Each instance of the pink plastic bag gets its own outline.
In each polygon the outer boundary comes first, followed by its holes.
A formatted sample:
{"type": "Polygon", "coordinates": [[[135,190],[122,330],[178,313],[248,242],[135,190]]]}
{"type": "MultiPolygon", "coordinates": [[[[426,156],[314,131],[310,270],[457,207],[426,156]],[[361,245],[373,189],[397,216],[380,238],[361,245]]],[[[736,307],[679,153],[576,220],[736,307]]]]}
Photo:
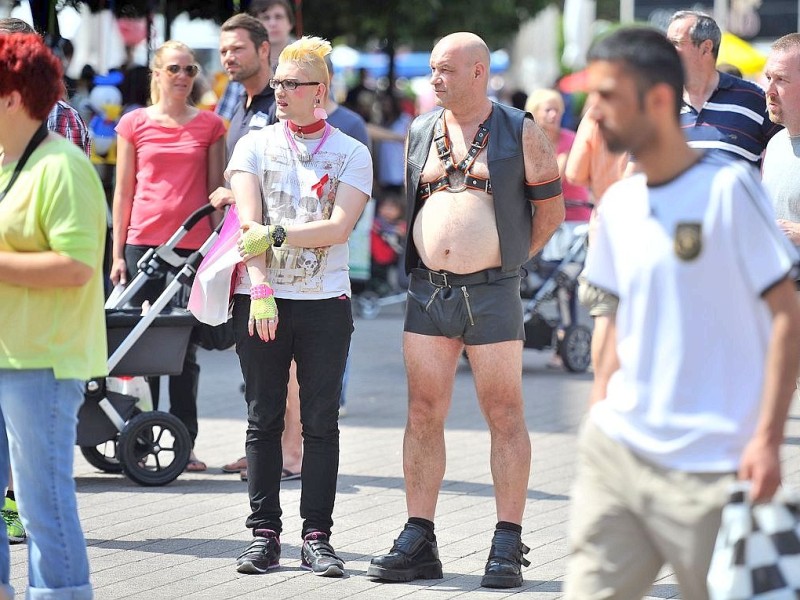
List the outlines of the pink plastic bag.
{"type": "Polygon", "coordinates": [[[229,317],[229,307],[237,265],[242,262],[236,245],[240,236],[240,224],[236,208],[233,204],[227,212],[218,238],[207,253],[199,267],[193,283],[187,307],[199,321],[211,325],[218,325],[226,322],[229,317]]]}

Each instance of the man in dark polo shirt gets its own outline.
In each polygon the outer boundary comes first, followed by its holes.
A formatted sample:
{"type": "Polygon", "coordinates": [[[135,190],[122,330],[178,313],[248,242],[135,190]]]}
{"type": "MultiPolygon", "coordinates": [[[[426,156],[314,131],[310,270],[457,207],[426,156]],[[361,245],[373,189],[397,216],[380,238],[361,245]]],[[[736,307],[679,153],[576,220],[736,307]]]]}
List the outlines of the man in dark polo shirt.
{"type": "Polygon", "coordinates": [[[721,32],[717,24],[710,16],[698,11],[684,10],[673,14],[666,34],[679,53],[685,72],[683,103],[680,117],[682,129],[690,147],[715,151],[734,158],[742,159],[757,167],[767,143],[780,127],[772,123],[768,117],[764,92],[757,84],[717,71],[716,65],[721,39],[721,32]]]}
{"type": "MultiPolygon", "coordinates": [[[[231,81],[236,81],[242,84],[244,89],[230,123],[227,135],[227,156],[231,156],[234,148],[239,139],[251,130],[261,129],[275,122],[274,109],[274,92],[268,85],[272,74],[269,62],[270,50],[267,31],[259,20],[249,15],[242,13],[233,16],[220,27],[220,60],[231,81]]],[[[213,191],[209,197],[210,203],[219,209],[234,202],[232,191],[224,186],[213,191]]]]}

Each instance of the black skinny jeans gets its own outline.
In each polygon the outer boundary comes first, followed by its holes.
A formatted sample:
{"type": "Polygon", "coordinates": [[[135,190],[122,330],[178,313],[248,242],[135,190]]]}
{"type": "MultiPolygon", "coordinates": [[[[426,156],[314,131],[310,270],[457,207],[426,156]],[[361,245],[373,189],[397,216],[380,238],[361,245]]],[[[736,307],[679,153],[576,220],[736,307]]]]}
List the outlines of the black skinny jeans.
{"type": "MultiPolygon", "coordinates": [[[[190,342],[188,346],[181,375],[169,376],[170,413],[179,419],[186,427],[190,435],[193,448],[198,434],[197,400],[200,368],[196,360],[197,345],[190,342]]],[[[172,279],[171,274],[159,274],[159,276],[145,283],[131,301],[131,305],[140,306],[146,299],[152,303],[161,294],[172,279]]],[[[150,247],[148,246],[126,245],[124,251],[129,283],[138,271],[136,265],[150,247]]],[[[150,386],[154,411],[159,409],[160,377],[149,377],[148,381],[150,386]]],[[[175,249],[178,255],[186,257],[195,251],[191,250],[175,249]]],[[[180,293],[172,300],[172,305],[177,306],[183,304],[180,293]]]]}
{"type": "Polygon", "coordinates": [[[248,332],[250,297],[236,294],[233,311],[236,346],[245,383],[245,396],[248,412],[246,451],[248,466],[248,488],[252,514],[246,519],[246,527],[254,529],[270,529],[281,533],[280,483],[282,466],[281,436],[283,431],[290,363],[293,357],[297,363],[303,443],[302,482],[300,512],[303,522],[303,534],[313,530],[331,533],[339,460],[338,410],[343,376],[353,328],[350,298],[345,297],[320,300],[295,300],[277,299],[279,321],[275,340],[264,342],[255,334],[251,337],[248,332]]]}

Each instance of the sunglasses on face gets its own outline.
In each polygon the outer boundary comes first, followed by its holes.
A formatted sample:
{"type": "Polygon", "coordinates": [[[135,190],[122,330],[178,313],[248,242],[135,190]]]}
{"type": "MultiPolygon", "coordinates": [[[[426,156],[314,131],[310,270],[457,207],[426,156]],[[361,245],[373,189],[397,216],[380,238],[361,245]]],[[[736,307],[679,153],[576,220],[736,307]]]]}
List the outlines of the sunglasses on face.
{"type": "Polygon", "coordinates": [[[285,91],[291,91],[295,90],[299,86],[309,86],[318,85],[321,83],[316,81],[306,82],[299,82],[296,80],[289,79],[285,80],[279,80],[274,78],[269,80],[269,85],[273,90],[277,90],[281,85],[285,91]]]}
{"type": "Polygon", "coordinates": [[[182,71],[189,77],[193,78],[197,75],[199,71],[199,67],[193,64],[182,67],[176,64],[171,64],[166,66],[162,68],[172,76],[176,76],[182,71]]]}

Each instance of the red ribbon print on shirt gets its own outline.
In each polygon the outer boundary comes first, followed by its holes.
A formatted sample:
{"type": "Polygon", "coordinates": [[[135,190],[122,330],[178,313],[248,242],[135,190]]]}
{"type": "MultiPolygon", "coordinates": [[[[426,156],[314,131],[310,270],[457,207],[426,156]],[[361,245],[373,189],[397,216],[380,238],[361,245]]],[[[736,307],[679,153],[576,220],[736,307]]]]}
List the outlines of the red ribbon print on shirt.
{"type": "Polygon", "coordinates": [[[325,185],[329,180],[328,174],[325,174],[317,183],[312,186],[312,190],[316,192],[318,199],[321,199],[323,194],[323,189],[325,185]]]}

